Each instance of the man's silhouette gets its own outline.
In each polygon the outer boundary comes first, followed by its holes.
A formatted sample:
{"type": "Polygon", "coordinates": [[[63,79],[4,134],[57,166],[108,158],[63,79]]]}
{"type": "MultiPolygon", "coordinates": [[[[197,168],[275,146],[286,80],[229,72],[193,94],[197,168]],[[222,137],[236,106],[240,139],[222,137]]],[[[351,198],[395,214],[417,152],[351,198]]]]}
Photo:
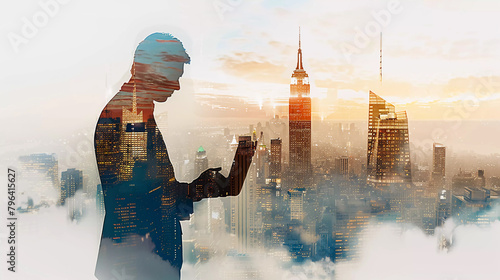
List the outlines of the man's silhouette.
{"type": "Polygon", "coordinates": [[[181,42],[170,34],[154,33],[141,42],[135,52],[131,78],[111,100],[102,111],[96,127],[95,136],[95,149],[106,209],[95,275],[99,280],[142,279],[179,279],[182,262],[182,237],[180,221],[188,219],[193,210],[193,202],[209,197],[230,196],[239,195],[255,150],[256,143],[252,142],[249,136],[240,137],[239,145],[228,178],[219,173],[220,168],[208,169],[191,183],[181,183],[176,180],[163,138],[156,124],[153,114],[154,102],[164,102],[176,90],[180,88],[178,79],[182,76],[184,64],[190,61],[181,42]]]}

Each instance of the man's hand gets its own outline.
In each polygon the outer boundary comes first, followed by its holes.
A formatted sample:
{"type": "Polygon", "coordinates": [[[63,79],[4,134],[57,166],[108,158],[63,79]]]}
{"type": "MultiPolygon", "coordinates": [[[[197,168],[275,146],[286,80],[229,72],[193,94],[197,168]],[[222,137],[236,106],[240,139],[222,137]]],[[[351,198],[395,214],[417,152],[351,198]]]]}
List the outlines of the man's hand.
{"type": "Polygon", "coordinates": [[[225,191],[229,182],[229,181],[225,176],[220,173],[221,167],[216,168],[210,168],[206,170],[195,180],[189,184],[190,197],[194,198],[194,201],[198,201],[204,198],[213,197],[226,196],[225,191]]]}
{"type": "Polygon", "coordinates": [[[222,168],[210,168],[204,171],[198,178],[188,185],[188,193],[187,197],[195,201],[199,201],[204,198],[215,197],[237,196],[240,193],[252,161],[252,158],[255,152],[257,143],[252,141],[250,136],[240,136],[240,140],[228,178],[227,178],[219,172],[222,168]]]}

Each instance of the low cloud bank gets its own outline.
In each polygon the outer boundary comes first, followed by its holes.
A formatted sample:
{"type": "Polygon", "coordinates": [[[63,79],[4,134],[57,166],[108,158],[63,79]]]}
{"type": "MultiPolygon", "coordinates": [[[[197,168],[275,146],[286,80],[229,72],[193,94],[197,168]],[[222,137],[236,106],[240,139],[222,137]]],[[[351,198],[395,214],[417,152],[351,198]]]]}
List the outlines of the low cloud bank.
{"type": "MultiPolygon", "coordinates": [[[[277,250],[272,254],[257,252],[245,255],[231,254],[220,256],[215,256],[205,263],[194,265],[185,263],[182,271],[183,279],[242,279],[248,275],[253,275],[254,279],[335,279],[339,280],[410,279],[440,280],[459,279],[500,279],[500,273],[497,268],[500,255],[500,221],[496,221],[487,226],[467,225],[456,225],[450,220],[432,236],[425,235],[422,231],[416,228],[404,228],[394,224],[386,224],[369,227],[365,233],[358,260],[334,263],[327,259],[316,262],[308,261],[302,264],[293,265],[282,261],[287,253],[285,249],[277,250]],[[443,237],[452,243],[448,251],[438,249],[443,237]]],[[[78,223],[69,219],[66,207],[41,208],[38,213],[28,213],[19,215],[17,236],[18,242],[16,273],[7,272],[5,261],[0,273],[0,279],[19,279],[84,280],[95,279],[94,273],[97,256],[102,221],[91,207],[78,223]]],[[[1,247],[2,252],[7,252],[6,242],[2,242],[1,247]]],[[[6,229],[2,228],[0,235],[5,241],[6,229]]],[[[498,206],[493,211],[499,212],[498,206]]]]}

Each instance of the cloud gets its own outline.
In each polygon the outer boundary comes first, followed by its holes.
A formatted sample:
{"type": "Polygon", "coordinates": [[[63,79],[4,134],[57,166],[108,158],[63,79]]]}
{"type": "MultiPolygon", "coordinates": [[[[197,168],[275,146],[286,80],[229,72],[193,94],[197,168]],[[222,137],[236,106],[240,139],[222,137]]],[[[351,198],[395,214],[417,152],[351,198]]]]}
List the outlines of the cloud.
{"type": "Polygon", "coordinates": [[[385,96],[407,96],[418,87],[407,82],[395,80],[386,80],[383,84],[383,88],[381,88],[380,83],[378,79],[367,80],[367,79],[355,78],[351,80],[338,81],[331,79],[315,79],[316,86],[320,87],[342,89],[348,89],[358,91],[366,91],[368,96],[368,91],[371,90],[376,91],[378,88],[382,93],[381,94],[385,96]]]}
{"type": "Polygon", "coordinates": [[[260,252],[244,255],[225,256],[221,258],[214,258],[198,266],[186,265],[183,271],[183,275],[188,278],[196,272],[205,276],[199,279],[239,279],[234,276],[254,275],[247,279],[310,279],[314,280],[325,279],[347,280],[402,279],[416,280],[431,279],[441,280],[448,279],[498,279],[499,275],[495,268],[500,255],[500,242],[497,237],[500,232],[500,223],[498,221],[487,227],[469,226],[452,226],[448,234],[452,234],[455,245],[448,253],[439,250],[440,232],[445,229],[438,229],[438,234],[429,237],[418,228],[404,229],[399,225],[393,224],[373,225],[366,229],[364,242],[361,247],[360,259],[334,263],[327,259],[316,262],[308,261],[302,264],[287,265],[278,257],[289,253],[276,251],[274,256],[260,252]]]}
{"type": "Polygon", "coordinates": [[[460,77],[454,78],[449,80],[444,89],[449,95],[453,94],[462,93],[466,92],[475,94],[479,98],[483,97],[487,97],[495,93],[500,93],[500,76],[470,76],[466,77],[460,77]]]}
{"type": "Polygon", "coordinates": [[[274,83],[287,83],[288,80],[278,78],[291,71],[290,68],[283,65],[270,62],[254,53],[244,52],[246,53],[235,53],[232,55],[225,55],[218,59],[222,64],[222,69],[231,75],[255,82],[274,83]]]}
{"type": "MultiPolygon", "coordinates": [[[[17,243],[17,270],[14,274],[6,271],[4,263],[0,273],[0,279],[22,280],[20,279],[44,280],[48,279],[59,280],[73,279],[78,280],[87,280],[96,279],[93,274],[96,260],[100,234],[99,221],[96,217],[95,210],[90,211],[80,223],[72,222],[68,219],[66,207],[43,208],[37,213],[18,214],[17,243]]],[[[7,251],[2,245],[2,252],[7,251]]]]}
{"type": "MultiPolygon", "coordinates": [[[[151,253],[155,246],[150,239],[146,239],[139,243],[135,247],[119,246],[115,246],[109,237],[102,240],[101,248],[107,248],[102,256],[100,254],[97,264],[96,274],[100,279],[107,280],[129,280],[152,279],[175,279],[178,275],[178,270],[170,265],[170,263],[161,259],[158,255],[151,253]],[[139,274],[139,279],[134,276],[139,274]],[[133,261],[129,260],[133,257],[133,261]]],[[[128,237],[134,239],[138,237],[133,235],[128,237]]]]}
{"type": "Polygon", "coordinates": [[[418,229],[411,229],[403,231],[397,225],[386,225],[370,228],[370,237],[362,247],[360,260],[335,265],[339,276],[338,280],[349,279],[426,279],[498,279],[499,273],[494,268],[500,256],[500,241],[496,237],[500,232],[500,222],[496,221],[490,226],[482,228],[477,226],[459,226],[453,229],[454,245],[448,253],[438,250],[438,245],[441,235],[428,236],[418,229]]]}
{"type": "MultiPolygon", "coordinates": [[[[332,263],[328,258],[315,262],[307,261],[301,264],[294,264],[287,261],[289,257],[286,247],[276,249],[266,252],[258,249],[247,254],[231,253],[229,242],[234,236],[225,233],[217,234],[211,244],[216,244],[213,256],[208,262],[194,265],[185,262],[182,271],[183,279],[238,279],[249,274],[255,279],[301,279],[318,280],[322,279],[351,280],[398,279],[413,280],[480,279],[484,280],[498,279],[500,273],[495,269],[500,258],[500,220],[486,226],[468,225],[457,226],[451,220],[442,228],[437,228],[434,236],[425,235],[420,229],[403,227],[398,224],[387,224],[371,225],[364,231],[358,260],[332,263]],[[448,252],[439,250],[439,242],[443,236],[452,241],[452,247],[448,252]]],[[[18,242],[18,271],[14,274],[7,274],[5,269],[0,270],[1,279],[57,279],[95,279],[94,273],[102,221],[91,208],[79,223],[70,222],[67,217],[67,209],[63,207],[51,207],[36,213],[21,215],[19,221],[18,242]]],[[[144,258],[158,263],[163,273],[168,270],[168,265],[163,266],[161,261],[148,254],[149,250],[144,250],[144,258]]],[[[492,216],[499,218],[500,207],[496,206],[492,211],[492,216]]],[[[185,228],[185,234],[190,235],[189,229],[185,228]]]]}
{"type": "Polygon", "coordinates": [[[319,235],[317,235],[314,233],[305,229],[302,226],[297,229],[294,230],[300,235],[300,240],[305,244],[309,245],[313,244],[319,240],[319,235]]]}
{"type": "Polygon", "coordinates": [[[398,42],[394,43],[385,50],[387,54],[393,57],[407,57],[413,59],[425,58],[430,59],[442,59],[454,61],[459,60],[468,60],[487,59],[495,56],[496,51],[499,41],[497,40],[490,40],[484,41],[472,38],[453,40],[448,40],[441,38],[432,38],[428,36],[420,36],[417,44],[411,45],[398,42]]]}

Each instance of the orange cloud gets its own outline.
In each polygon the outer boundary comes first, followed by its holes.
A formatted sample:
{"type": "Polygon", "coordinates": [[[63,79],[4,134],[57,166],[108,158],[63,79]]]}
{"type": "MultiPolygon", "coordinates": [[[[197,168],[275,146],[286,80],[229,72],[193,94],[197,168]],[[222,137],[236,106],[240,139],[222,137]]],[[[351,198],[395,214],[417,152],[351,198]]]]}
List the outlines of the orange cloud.
{"type": "Polygon", "coordinates": [[[224,71],[232,75],[245,79],[249,81],[271,83],[288,83],[288,79],[283,78],[291,72],[290,67],[266,61],[262,58],[252,53],[235,53],[232,55],[226,55],[218,59],[222,63],[222,67],[224,71]]]}

